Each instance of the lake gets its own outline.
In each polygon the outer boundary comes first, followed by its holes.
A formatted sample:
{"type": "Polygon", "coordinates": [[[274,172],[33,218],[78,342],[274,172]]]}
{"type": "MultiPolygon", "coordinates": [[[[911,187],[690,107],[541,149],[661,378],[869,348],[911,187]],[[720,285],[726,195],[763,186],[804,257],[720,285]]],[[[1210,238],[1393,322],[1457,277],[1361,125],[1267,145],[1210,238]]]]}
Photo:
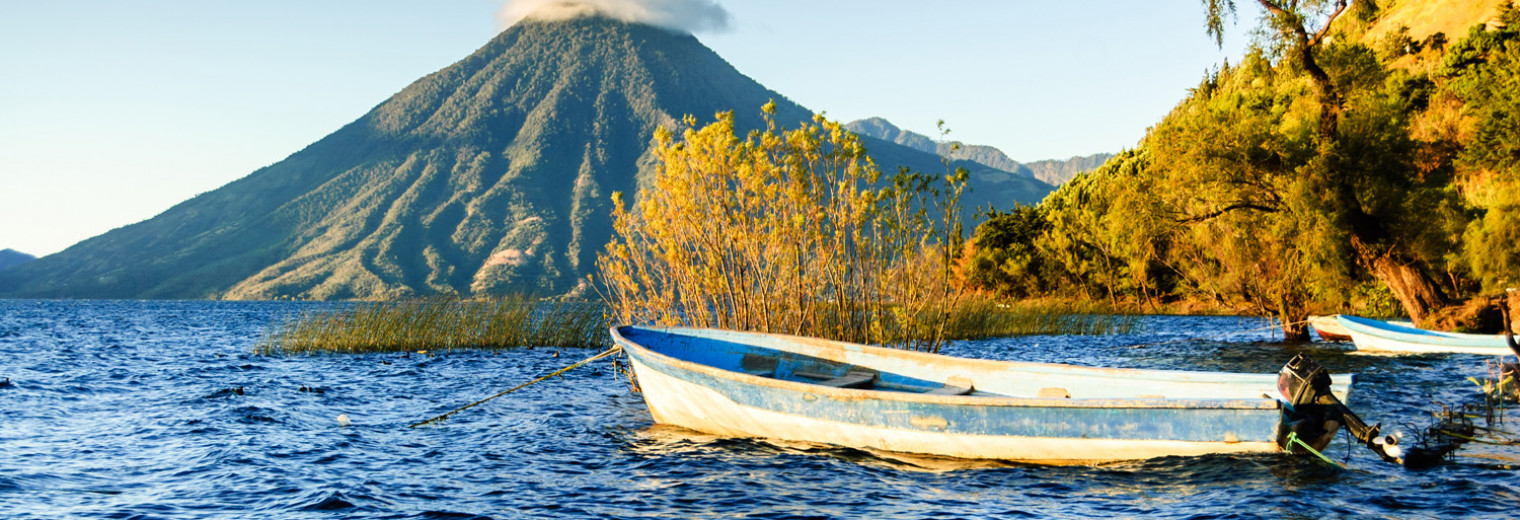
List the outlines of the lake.
{"type": "MultiPolygon", "coordinates": [[[[633,518],[1298,518],[1506,518],[1520,515],[1520,463],[1492,459],[1520,456],[1520,447],[1464,447],[1455,463],[1418,472],[1383,463],[1369,451],[1338,438],[1325,454],[1348,463],[1342,470],[1307,457],[1279,455],[1180,457],[1094,466],[1059,467],[912,457],[826,446],[720,438],[653,424],[641,398],[603,361],[455,415],[441,426],[407,429],[406,425],[495,393],[595,353],[547,348],[496,352],[279,357],[256,356],[251,349],[269,323],[324,304],[277,302],[0,301],[0,397],[0,518],[362,518],[389,519],[633,518]]],[[[1142,318],[1134,334],[1103,336],[1034,336],[952,343],[944,353],[958,356],[1069,363],[1093,366],[1275,372],[1296,353],[1307,353],[1332,371],[1358,373],[1349,404],[1369,422],[1408,433],[1426,425],[1437,404],[1469,400],[1477,388],[1464,378],[1486,374],[1485,357],[1463,355],[1374,356],[1350,354],[1344,344],[1273,344],[1270,322],[1259,318],[1150,316],[1142,318]]]]}

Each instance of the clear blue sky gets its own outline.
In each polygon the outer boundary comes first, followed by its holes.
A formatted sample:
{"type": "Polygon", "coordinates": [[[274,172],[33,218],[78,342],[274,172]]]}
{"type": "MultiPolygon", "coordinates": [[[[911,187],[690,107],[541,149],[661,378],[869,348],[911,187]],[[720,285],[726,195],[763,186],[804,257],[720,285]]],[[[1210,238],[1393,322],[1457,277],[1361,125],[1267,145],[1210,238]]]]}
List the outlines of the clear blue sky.
{"type": "MultiPolygon", "coordinates": [[[[467,56],[495,35],[501,0],[263,0],[251,2],[192,0],[0,0],[0,239],[0,246],[38,255],[51,254],[86,238],[154,216],[176,204],[278,161],[356,118],[412,81],[467,56]]],[[[945,119],[956,140],[996,146],[1021,161],[1116,151],[1131,146],[1215,65],[1241,55],[1250,20],[1241,20],[1221,52],[1204,33],[1199,0],[1098,1],[944,0],[717,0],[731,15],[729,30],[697,36],[748,76],[802,104],[843,122],[878,115],[906,128],[932,135],[936,120],[945,119]]]]}

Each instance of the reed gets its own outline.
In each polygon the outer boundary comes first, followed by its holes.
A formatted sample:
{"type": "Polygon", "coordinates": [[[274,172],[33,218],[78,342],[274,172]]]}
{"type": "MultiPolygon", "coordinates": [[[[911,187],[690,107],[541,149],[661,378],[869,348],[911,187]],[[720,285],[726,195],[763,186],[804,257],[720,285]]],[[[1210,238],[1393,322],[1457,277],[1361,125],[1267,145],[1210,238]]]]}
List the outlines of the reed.
{"type": "Polygon", "coordinates": [[[1024,335],[1094,335],[1130,333],[1138,322],[1139,316],[1113,313],[1100,306],[1074,303],[1028,302],[1007,302],[979,294],[961,298],[942,313],[946,323],[941,333],[944,340],[961,340],[1024,335]]]}
{"type": "Polygon", "coordinates": [[[605,307],[599,303],[539,300],[525,295],[464,300],[452,297],[416,299],[388,302],[363,302],[332,309],[307,312],[270,326],[255,348],[256,352],[269,355],[292,354],[440,351],[459,349],[505,349],[534,346],[550,346],[570,348],[600,348],[610,344],[606,332],[605,307]]]}
{"type": "Polygon", "coordinates": [[[883,176],[854,134],[821,117],[790,131],[772,121],[773,105],[765,107],[767,128],[741,137],[735,134],[732,113],[720,114],[713,124],[684,131],[679,137],[663,129],[656,134],[656,174],[630,207],[614,193],[614,239],[599,257],[600,285],[613,317],[621,323],[706,327],[800,335],[926,351],[937,351],[945,340],[1018,334],[1089,333],[1113,329],[1115,320],[1073,313],[1010,308],[963,290],[953,268],[964,243],[959,202],[969,174],[946,163],[946,175],[936,176],[905,171],[883,176]]]}

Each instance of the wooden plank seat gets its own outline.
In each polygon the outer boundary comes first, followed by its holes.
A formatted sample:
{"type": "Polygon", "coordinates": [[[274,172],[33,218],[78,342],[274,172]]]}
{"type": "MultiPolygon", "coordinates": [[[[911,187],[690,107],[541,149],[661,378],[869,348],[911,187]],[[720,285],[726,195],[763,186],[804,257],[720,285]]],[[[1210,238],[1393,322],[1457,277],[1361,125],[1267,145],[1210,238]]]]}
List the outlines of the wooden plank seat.
{"type": "Polygon", "coordinates": [[[854,388],[859,389],[872,387],[879,378],[879,373],[873,370],[858,368],[854,368],[841,376],[835,376],[827,374],[799,371],[793,374],[802,378],[813,379],[812,383],[827,386],[842,388],[854,388]]]}
{"type": "Polygon", "coordinates": [[[750,375],[769,378],[774,378],[780,360],[775,356],[771,356],[755,354],[745,354],[741,360],[740,366],[742,371],[750,375]]]}
{"type": "Polygon", "coordinates": [[[949,384],[945,384],[944,386],[924,392],[925,394],[932,395],[967,395],[973,392],[974,388],[967,386],[958,386],[949,384]]]}

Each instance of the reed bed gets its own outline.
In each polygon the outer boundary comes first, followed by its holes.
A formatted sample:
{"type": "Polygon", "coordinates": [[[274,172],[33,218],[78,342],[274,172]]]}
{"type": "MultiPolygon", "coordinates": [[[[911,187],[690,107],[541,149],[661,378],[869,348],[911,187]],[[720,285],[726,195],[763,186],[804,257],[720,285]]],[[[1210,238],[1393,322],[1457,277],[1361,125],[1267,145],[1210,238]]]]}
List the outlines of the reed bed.
{"type": "Polygon", "coordinates": [[[614,239],[598,258],[599,282],[611,313],[621,323],[704,327],[791,334],[933,352],[949,340],[1025,334],[1091,334],[1126,328],[1124,319],[1055,309],[1005,306],[986,296],[966,292],[954,269],[964,244],[960,201],[970,174],[947,163],[944,176],[903,171],[891,176],[879,171],[856,136],[820,116],[792,131],[779,127],[772,118],[774,105],[766,105],[766,130],[735,135],[732,113],[720,114],[713,124],[676,134],[666,131],[656,133],[656,174],[630,207],[614,193],[614,239]]]}
{"type": "Polygon", "coordinates": [[[458,349],[504,349],[539,346],[574,348],[601,348],[611,343],[606,331],[605,308],[601,303],[538,300],[522,294],[502,297],[479,299],[438,298],[416,299],[392,302],[364,302],[333,309],[308,312],[270,327],[254,350],[262,354],[370,353],[381,352],[444,351],[458,349]]]}
{"type": "Polygon", "coordinates": [[[946,340],[961,340],[1024,335],[1097,335],[1130,333],[1138,323],[1139,316],[1110,313],[1089,306],[1065,303],[1007,303],[979,295],[962,298],[942,314],[945,324],[939,334],[946,340]]]}

